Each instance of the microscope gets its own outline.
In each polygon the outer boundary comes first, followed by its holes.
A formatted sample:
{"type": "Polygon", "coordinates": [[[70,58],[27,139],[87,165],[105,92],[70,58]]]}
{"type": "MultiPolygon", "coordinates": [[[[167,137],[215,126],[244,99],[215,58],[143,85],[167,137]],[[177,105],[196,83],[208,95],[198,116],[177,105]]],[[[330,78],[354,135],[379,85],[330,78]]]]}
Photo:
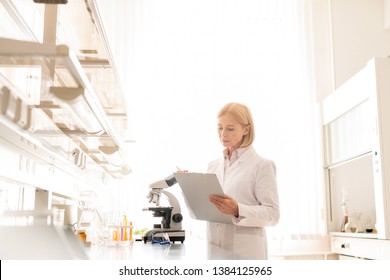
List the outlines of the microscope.
{"type": "Polygon", "coordinates": [[[150,190],[148,195],[149,203],[154,203],[157,207],[149,207],[142,210],[153,212],[153,217],[161,217],[161,224],[154,224],[153,229],[146,232],[143,236],[143,243],[161,241],[162,243],[168,234],[169,242],[173,242],[179,241],[183,244],[185,237],[185,232],[182,228],[182,224],[183,216],[182,216],[179,202],[176,197],[165,189],[172,186],[177,183],[176,178],[172,175],[164,179],[157,181],[149,185],[150,190]],[[163,193],[167,198],[170,206],[164,207],[160,206],[160,198],[163,193]]]}

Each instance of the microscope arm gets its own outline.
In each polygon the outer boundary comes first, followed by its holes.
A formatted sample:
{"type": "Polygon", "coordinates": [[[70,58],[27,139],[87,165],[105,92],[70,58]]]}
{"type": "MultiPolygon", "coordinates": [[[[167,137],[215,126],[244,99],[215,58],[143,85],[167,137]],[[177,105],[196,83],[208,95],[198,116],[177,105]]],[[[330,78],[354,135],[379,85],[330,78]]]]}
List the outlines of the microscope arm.
{"type": "Polygon", "coordinates": [[[175,213],[181,213],[181,210],[180,205],[178,200],[174,195],[167,191],[163,190],[162,193],[167,197],[169,205],[170,205],[174,208],[173,217],[175,213]]]}

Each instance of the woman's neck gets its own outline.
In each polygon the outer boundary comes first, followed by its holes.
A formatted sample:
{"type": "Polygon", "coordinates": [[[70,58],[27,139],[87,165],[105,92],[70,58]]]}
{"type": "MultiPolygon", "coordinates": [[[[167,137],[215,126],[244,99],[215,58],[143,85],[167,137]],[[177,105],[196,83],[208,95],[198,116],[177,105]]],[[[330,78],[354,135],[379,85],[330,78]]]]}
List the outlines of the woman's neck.
{"type": "Polygon", "coordinates": [[[232,155],[234,151],[238,149],[237,147],[229,147],[228,150],[228,154],[227,152],[228,156],[229,160],[230,160],[232,155]]]}

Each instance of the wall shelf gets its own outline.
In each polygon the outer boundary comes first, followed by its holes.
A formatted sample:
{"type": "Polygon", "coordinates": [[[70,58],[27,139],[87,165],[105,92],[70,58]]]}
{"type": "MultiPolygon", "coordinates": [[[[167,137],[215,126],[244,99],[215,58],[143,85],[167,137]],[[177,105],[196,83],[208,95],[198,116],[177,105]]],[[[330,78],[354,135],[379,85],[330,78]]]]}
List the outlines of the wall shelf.
{"type": "MultiPolygon", "coordinates": [[[[27,106],[31,109],[42,110],[61,132],[70,138],[78,145],[80,150],[87,154],[89,150],[96,150],[100,147],[115,147],[117,155],[123,163],[114,165],[110,170],[119,172],[109,173],[114,176],[127,175],[130,170],[126,163],[121,141],[119,137],[114,130],[94,90],[77,58],[67,46],[61,45],[57,46],[32,42],[0,38],[0,65],[4,73],[12,73],[13,68],[24,69],[28,72],[31,67],[36,74],[42,73],[38,82],[31,89],[30,95],[39,96],[39,104],[28,104],[27,100],[22,100],[17,93],[13,93],[15,99],[20,100],[17,106],[27,106]],[[86,142],[82,140],[89,137],[95,138],[95,142],[90,141],[86,147],[79,144],[86,142]]],[[[101,157],[94,160],[98,165],[107,154],[101,152],[101,157]]],[[[55,134],[51,127],[46,133],[51,139],[55,134]]],[[[36,129],[32,123],[28,130],[33,133],[36,129]]],[[[45,137],[45,133],[41,130],[37,137],[45,137]]],[[[3,102],[3,106],[7,107],[10,103],[3,102]]],[[[15,107],[9,110],[21,110],[15,107]]],[[[30,115],[33,110],[28,110],[30,115]]],[[[11,88],[17,88],[13,84],[11,88]]]]}

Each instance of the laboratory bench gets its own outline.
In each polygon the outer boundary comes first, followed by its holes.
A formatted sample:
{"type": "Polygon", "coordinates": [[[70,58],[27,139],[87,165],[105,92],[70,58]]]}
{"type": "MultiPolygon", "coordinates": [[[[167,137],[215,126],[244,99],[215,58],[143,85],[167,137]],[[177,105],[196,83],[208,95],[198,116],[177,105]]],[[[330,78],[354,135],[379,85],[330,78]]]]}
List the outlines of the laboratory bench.
{"type": "Polygon", "coordinates": [[[161,245],[159,243],[153,244],[149,242],[145,243],[142,241],[135,241],[131,243],[114,245],[92,245],[86,248],[86,253],[91,260],[161,260],[230,260],[241,259],[237,255],[230,251],[208,244],[206,240],[195,237],[186,237],[186,239],[183,243],[177,242],[169,244],[161,245]]]}
{"type": "Polygon", "coordinates": [[[149,242],[140,241],[114,242],[99,242],[85,243],[78,237],[74,233],[70,228],[41,224],[43,225],[25,226],[0,226],[0,259],[17,260],[15,259],[36,260],[45,260],[49,259],[56,260],[137,260],[141,261],[160,260],[232,260],[241,259],[237,255],[230,251],[215,246],[209,245],[205,239],[197,236],[186,236],[183,243],[178,242],[162,245],[158,243],[153,244],[149,242]]]}

